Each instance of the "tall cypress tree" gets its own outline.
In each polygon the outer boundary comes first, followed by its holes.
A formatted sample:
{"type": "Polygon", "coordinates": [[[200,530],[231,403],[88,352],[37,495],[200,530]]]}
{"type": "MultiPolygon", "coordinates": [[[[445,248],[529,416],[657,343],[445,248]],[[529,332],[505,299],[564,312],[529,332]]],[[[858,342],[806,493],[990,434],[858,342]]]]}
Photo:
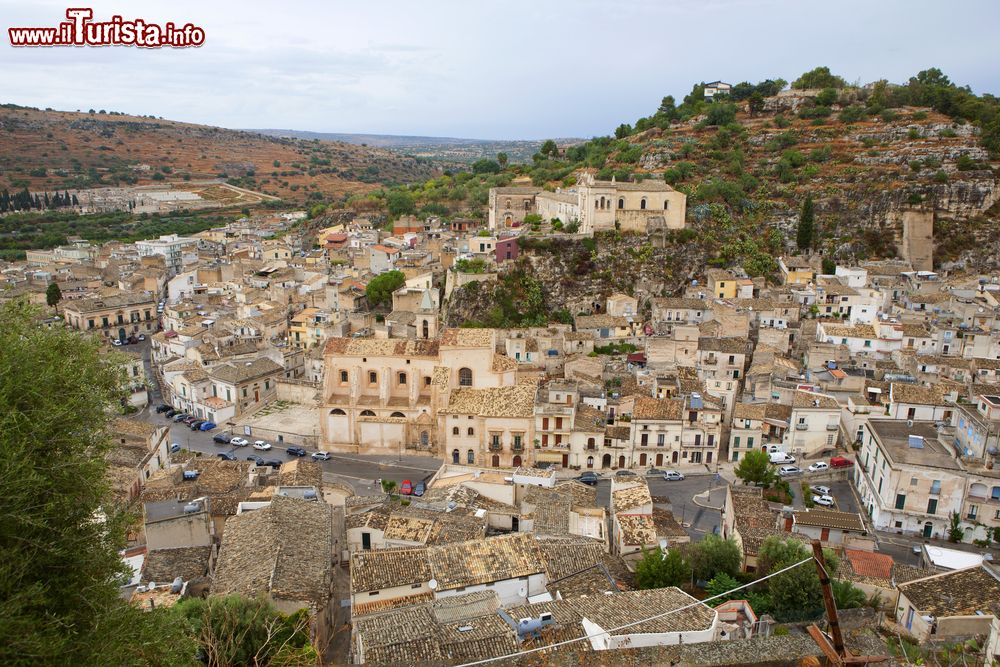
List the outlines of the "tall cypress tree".
{"type": "Polygon", "coordinates": [[[807,197],[803,204],[797,230],[797,245],[800,251],[806,251],[812,248],[814,237],[814,205],[811,195],[807,195],[807,197]]]}

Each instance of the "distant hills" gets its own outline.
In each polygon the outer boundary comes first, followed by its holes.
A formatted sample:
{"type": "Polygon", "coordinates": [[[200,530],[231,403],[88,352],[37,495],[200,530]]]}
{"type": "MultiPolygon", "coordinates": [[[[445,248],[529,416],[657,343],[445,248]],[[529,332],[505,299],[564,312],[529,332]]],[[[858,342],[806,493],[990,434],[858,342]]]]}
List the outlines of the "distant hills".
{"type": "MultiPolygon", "coordinates": [[[[413,156],[450,161],[470,162],[483,158],[495,158],[497,153],[505,152],[511,162],[528,162],[543,144],[542,140],[500,140],[400,135],[330,133],[283,129],[249,129],[245,131],[276,137],[342,142],[350,144],[380,148],[413,156]]],[[[561,146],[580,143],[583,139],[566,138],[555,140],[561,146]]]]}

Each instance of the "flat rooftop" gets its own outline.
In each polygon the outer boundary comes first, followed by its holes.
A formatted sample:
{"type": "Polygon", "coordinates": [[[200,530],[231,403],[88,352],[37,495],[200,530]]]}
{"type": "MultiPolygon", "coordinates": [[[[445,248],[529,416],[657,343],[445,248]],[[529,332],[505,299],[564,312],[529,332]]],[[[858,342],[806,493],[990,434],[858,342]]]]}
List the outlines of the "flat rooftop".
{"type": "Polygon", "coordinates": [[[947,469],[957,471],[961,469],[952,451],[938,439],[939,434],[933,422],[910,422],[899,420],[884,420],[874,419],[869,421],[869,426],[878,438],[885,452],[894,463],[947,469]],[[918,436],[922,438],[922,447],[911,446],[910,436],[918,436]]]}

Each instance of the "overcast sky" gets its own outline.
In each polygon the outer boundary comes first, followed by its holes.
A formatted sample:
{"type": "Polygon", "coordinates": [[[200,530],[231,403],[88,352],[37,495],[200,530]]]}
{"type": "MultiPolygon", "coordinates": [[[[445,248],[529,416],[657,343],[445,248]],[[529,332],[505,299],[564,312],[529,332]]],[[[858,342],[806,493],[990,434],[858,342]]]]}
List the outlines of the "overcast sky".
{"type": "Polygon", "coordinates": [[[65,17],[66,2],[0,0],[4,31],[1,55],[4,77],[0,101],[66,110],[101,108],[235,128],[285,128],[318,131],[516,139],[593,136],[652,112],[666,93],[682,99],[694,82],[719,79],[731,82],[779,77],[790,80],[816,65],[826,65],[849,81],[902,81],[923,68],[937,66],[957,82],[980,92],[1000,93],[1000,1],[849,0],[821,3],[804,0],[410,0],[244,1],[212,0],[157,2],[71,2],[68,6],[92,6],[97,20],[106,20],[116,13],[153,22],[195,23],[207,32],[202,48],[147,50],[129,47],[12,49],[5,33],[9,26],[54,26],[65,17]]]}

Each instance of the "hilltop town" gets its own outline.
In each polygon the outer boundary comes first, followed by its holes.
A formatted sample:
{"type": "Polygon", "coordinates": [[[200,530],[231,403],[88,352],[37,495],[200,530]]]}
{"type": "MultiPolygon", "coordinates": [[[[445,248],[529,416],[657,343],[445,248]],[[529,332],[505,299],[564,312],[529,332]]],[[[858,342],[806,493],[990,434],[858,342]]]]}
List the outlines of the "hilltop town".
{"type": "MultiPolygon", "coordinates": [[[[132,574],[120,593],[139,609],[164,609],[191,598],[233,595],[265,599],[284,614],[304,617],[309,644],[331,664],[629,664],[775,664],[876,655],[902,665],[960,654],[967,664],[992,664],[1000,652],[1000,424],[1000,273],[957,249],[941,229],[994,214],[996,172],[985,147],[950,156],[951,183],[891,196],[875,226],[886,236],[856,252],[812,231],[812,203],[744,219],[669,174],[677,160],[643,160],[644,179],[589,165],[550,179],[499,163],[480,200],[466,201],[460,213],[361,197],[304,209],[261,194],[242,213],[199,233],[100,243],[77,237],[0,263],[0,301],[35,303],[40,324],[97,338],[106,357],[122,361],[127,377],[108,461],[116,500],[136,511],[122,558],[132,574]],[[944,197],[961,177],[975,178],[980,194],[944,197]]],[[[716,81],[700,87],[708,107],[687,126],[712,118],[734,87],[716,81]]],[[[767,96],[766,104],[808,107],[821,90],[767,96]]],[[[551,146],[537,162],[567,160],[572,147],[551,146]]],[[[858,208],[826,195],[820,215],[858,208]]],[[[207,187],[250,197],[251,191],[215,182],[207,187]]],[[[957,133],[935,130],[950,147],[957,133]]]]}

